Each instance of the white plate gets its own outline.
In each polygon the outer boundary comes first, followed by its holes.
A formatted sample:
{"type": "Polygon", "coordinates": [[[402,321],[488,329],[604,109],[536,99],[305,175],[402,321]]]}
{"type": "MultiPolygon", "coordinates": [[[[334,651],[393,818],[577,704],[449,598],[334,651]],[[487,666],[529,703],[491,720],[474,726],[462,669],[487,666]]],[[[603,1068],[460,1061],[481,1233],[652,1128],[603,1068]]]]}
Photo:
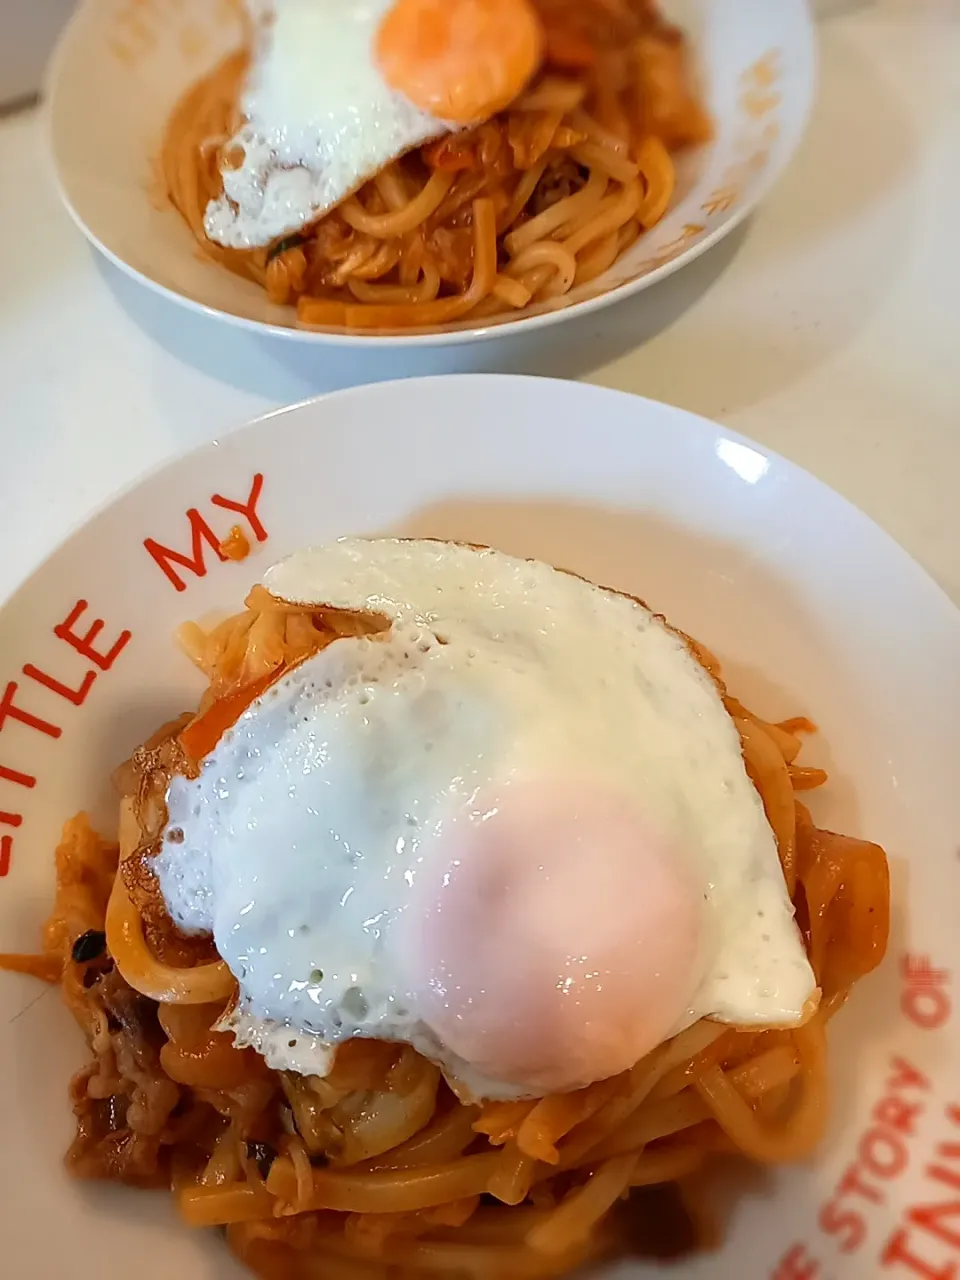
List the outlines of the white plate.
{"type": "MultiPolygon", "coordinates": [[[[383,384],[342,393],[269,416],[141,481],[75,534],[0,611],[0,692],[16,682],[16,704],[61,734],[56,737],[8,718],[0,730],[0,765],[37,780],[31,789],[0,772],[0,834],[13,837],[9,873],[0,883],[0,950],[32,947],[51,895],[53,850],[62,819],[83,807],[110,823],[109,770],[157,725],[196,700],[202,682],[172,643],[176,624],[216,608],[235,608],[269,562],[300,546],[347,532],[398,531],[475,540],[548,560],[641,595],[720,654],[734,692],[771,718],[806,712],[823,727],[805,754],[830,769],[831,783],[812,800],[821,823],[884,842],[891,857],[896,895],[894,937],[885,967],[861,986],[830,1029],[836,1095],[830,1135],[815,1166],[764,1176],[732,1212],[729,1241],[721,1253],[687,1265],[682,1275],[707,1280],[877,1280],[885,1247],[904,1228],[911,1251],[941,1271],[890,1267],[891,1277],[955,1275],[946,1264],[960,1252],[960,1215],[910,1224],[912,1205],[957,1202],[960,1151],[960,1048],[951,1009],[960,945],[956,923],[960,811],[960,615],[915,563],[869,520],[807,474],[722,429],[672,408],[588,386],[541,380],[475,376],[383,384]],[[220,563],[202,538],[203,577],[174,562],[163,572],[145,539],[191,556],[190,510],[221,538],[238,518],[212,495],[244,501],[261,474],[254,555],[245,563],[220,563]],[[83,600],[89,603],[70,629],[82,637],[102,618],[93,647],[104,654],[131,633],[109,670],[102,670],[54,632],[83,600]],[[795,1246],[822,1269],[777,1268],[795,1246]],[[61,684],[60,693],[43,686],[36,670],[61,684]]],[[[61,1171],[61,1155],[71,1131],[65,1083],[82,1056],[77,1033],[58,1001],[27,980],[0,974],[0,1096],[4,1098],[0,1209],[4,1256],[28,1260],[12,1277],[127,1280],[135,1257],[137,1280],[203,1280],[235,1274],[216,1235],[197,1236],[176,1225],[168,1196],[77,1187],[61,1171]]]]}
{"type": "Polygon", "coordinates": [[[164,294],[197,309],[255,329],[267,329],[302,342],[437,345],[499,335],[512,325],[531,327],[590,310],[645,287],[690,261],[733,229],[766,194],[796,149],[812,103],[815,78],[815,36],[807,0],[665,0],[664,10],[694,35],[717,139],[684,166],[676,200],[665,218],[602,276],[556,302],[528,309],[521,318],[492,319],[479,328],[469,321],[416,334],[384,336],[296,330],[293,309],[272,306],[260,288],[203,259],[189,230],[161,196],[154,163],[165,123],[179,95],[240,41],[236,0],[85,0],[64,38],[49,78],[53,155],[62,195],[76,222],[95,245],[125,271],[164,294]]]}

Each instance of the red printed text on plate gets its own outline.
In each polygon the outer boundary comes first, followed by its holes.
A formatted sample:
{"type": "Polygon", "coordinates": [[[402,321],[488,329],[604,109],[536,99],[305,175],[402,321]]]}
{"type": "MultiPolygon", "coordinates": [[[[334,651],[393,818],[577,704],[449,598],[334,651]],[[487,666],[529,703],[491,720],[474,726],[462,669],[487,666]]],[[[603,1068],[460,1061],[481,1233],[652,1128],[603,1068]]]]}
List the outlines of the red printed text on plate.
{"type": "Polygon", "coordinates": [[[790,1247],[770,1274],[769,1280],[832,1280],[832,1278],[812,1255],[808,1248],[800,1242],[790,1247]]]}
{"type": "Polygon", "coordinates": [[[949,1104],[944,1111],[945,1129],[923,1168],[923,1180],[915,1201],[901,1213],[898,1226],[885,1241],[878,1260],[881,1269],[902,1280],[960,1280],[960,1106],[949,1104]]]}
{"type": "Polygon", "coordinates": [[[901,984],[900,1008],[905,1017],[914,1024],[924,1030],[938,1030],[946,1024],[951,1014],[950,971],[935,966],[928,956],[905,953],[901,958],[900,966],[901,984]]]}
{"type": "Polygon", "coordinates": [[[243,498],[233,498],[217,493],[211,495],[210,505],[218,510],[204,514],[198,507],[191,507],[185,512],[186,526],[184,541],[177,546],[170,546],[152,537],[145,538],[143,545],[150,556],[176,591],[186,591],[185,572],[203,578],[208,570],[207,558],[211,552],[221,563],[229,558],[223,546],[230,532],[229,525],[220,534],[215,530],[225,524],[222,512],[235,513],[243,518],[256,542],[263,543],[269,536],[258,514],[258,508],[263,488],[263,474],[257,473],[253,478],[247,496],[243,498]]]}
{"type": "MultiPolygon", "coordinates": [[[[112,640],[103,638],[107,627],[103,619],[90,616],[90,605],[81,598],[51,630],[63,646],[52,671],[28,661],[22,668],[21,677],[7,682],[0,697],[0,759],[14,761],[20,733],[32,732],[57,741],[62,735],[62,709],[53,699],[59,699],[74,708],[83,705],[100,676],[111,669],[131,639],[130,630],[111,631],[112,640]]],[[[37,777],[11,763],[0,763],[0,796],[17,796],[15,789],[32,790],[37,784],[37,777]]],[[[13,852],[14,837],[8,830],[0,832],[0,879],[9,873],[13,852]]],[[[0,808],[0,828],[19,829],[24,819],[14,800],[0,808]]]]}
{"type": "Polygon", "coordinates": [[[843,1254],[851,1254],[861,1249],[867,1240],[870,1216],[888,1204],[892,1186],[906,1172],[911,1162],[911,1150],[921,1118],[930,1105],[931,1083],[918,1068],[901,1056],[894,1056],[889,1063],[884,1093],[872,1108],[870,1120],[856,1142],[853,1159],[844,1171],[831,1196],[822,1206],[819,1215],[820,1228],[843,1254]]]}

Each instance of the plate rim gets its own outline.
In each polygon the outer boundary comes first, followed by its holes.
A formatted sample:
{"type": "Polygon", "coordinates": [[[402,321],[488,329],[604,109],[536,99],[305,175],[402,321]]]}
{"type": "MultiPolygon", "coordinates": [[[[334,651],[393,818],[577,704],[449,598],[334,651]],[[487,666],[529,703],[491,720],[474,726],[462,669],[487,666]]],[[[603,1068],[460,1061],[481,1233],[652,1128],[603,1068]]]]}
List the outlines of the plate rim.
{"type": "Polygon", "coordinates": [[[224,442],[240,443],[277,420],[291,418],[322,406],[329,412],[371,394],[404,394],[425,385],[450,386],[453,396],[468,395],[471,385],[494,386],[509,399],[511,387],[532,387],[542,383],[564,388],[570,396],[631,402],[643,411],[664,414],[675,419],[670,428],[698,437],[719,436],[750,449],[765,458],[778,475],[800,480],[869,532],[871,539],[879,539],[884,551],[911,575],[917,589],[928,595],[930,607],[939,611],[945,624],[956,628],[960,637],[960,607],[932,575],[893,535],[852,501],[810,471],[762,443],[722,423],[675,405],[631,392],[587,382],[529,374],[468,372],[431,374],[354,385],[311,396],[263,412],[223,430],[192,447],[178,451],[133,476],[130,480],[109,492],[84,515],[70,525],[51,549],[0,598],[0,615],[15,605],[18,595],[34,582],[81,532],[143,486],[192,459],[214,453],[224,442]]]}
{"type": "Polygon", "coordinates": [[[532,333],[575,317],[584,318],[603,308],[617,305],[662,281],[698,259],[732,233],[756,212],[793,162],[807,132],[818,96],[820,60],[818,31],[811,0],[797,0],[805,17],[803,28],[810,68],[806,99],[799,111],[792,146],[762,174],[752,195],[715,228],[675,258],[634,279],[624,281],[601,294],[541,313],[465,329],[423,329],[410,332],[372,333],[281,325],[237,315],[191,298],[146,275],[106,246],[84,220],[68,194],[54,145],[53,126],[63,68],[85,15],[93,10],[99,0],[81,0],[59,35],[45,74],[43,92],[43,126],[44,146],[57,194],[71,220],[89,244],[126,277],[147,288],[151,293],[208,319],[223,322],[244,332],[298,344],[371,350],[383,347],[430,348],[454,347],[532,333]]]}

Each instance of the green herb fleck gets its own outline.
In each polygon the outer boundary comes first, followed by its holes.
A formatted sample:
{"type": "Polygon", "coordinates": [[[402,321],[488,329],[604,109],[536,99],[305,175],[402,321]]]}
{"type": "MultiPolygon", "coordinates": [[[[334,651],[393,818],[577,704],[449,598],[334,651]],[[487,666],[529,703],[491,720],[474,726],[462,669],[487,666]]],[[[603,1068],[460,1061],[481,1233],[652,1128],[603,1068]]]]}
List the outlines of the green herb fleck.
{"type": "Polygon", "coordinates": [[[293,234],[280,240],[275,244],[271,248],[268,252],[266,261],[268,265],[273,259],[289,250],[300,246],[306,243],[306,239],[303,235],[297,234],[293,234]]]}

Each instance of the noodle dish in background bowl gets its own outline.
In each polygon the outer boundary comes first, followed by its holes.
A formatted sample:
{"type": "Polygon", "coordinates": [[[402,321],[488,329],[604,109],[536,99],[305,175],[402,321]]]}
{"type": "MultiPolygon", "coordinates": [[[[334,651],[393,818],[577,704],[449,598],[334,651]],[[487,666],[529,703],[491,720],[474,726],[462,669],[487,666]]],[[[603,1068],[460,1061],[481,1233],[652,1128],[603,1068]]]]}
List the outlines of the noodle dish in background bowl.
{"type": "Polygon", "coordinates": [[[715,425],[672,408],[592,387],[534,379],[456,376],[363,387],[272,414],[138,482],[64,543],[0,612],[0,1076],[7,1099],[1,1228],[17,1274],[104,1280],[138,1277],[557,1276],[575,1271],[650,1280],[679,1255],[685,1277],[874,1280],[884,1266],[949,1276],[958,1120],[955,1002],[960,615],[917,565],[865,517],[803,471],[715,425]]]}
{"type": "Polygon", "coordinates": [[[552,322],[636,292],[690,261],[733,229],[766,194],[798,146],[814,94],[814,29],[806,0],[506,0],[297,0],[84,0],[65,35],[50,72],[50,122],[54,161],[62,196],[79,227],[110,260],[151,287],[209,315],[304,342],[458,343],[552,322]]]}

